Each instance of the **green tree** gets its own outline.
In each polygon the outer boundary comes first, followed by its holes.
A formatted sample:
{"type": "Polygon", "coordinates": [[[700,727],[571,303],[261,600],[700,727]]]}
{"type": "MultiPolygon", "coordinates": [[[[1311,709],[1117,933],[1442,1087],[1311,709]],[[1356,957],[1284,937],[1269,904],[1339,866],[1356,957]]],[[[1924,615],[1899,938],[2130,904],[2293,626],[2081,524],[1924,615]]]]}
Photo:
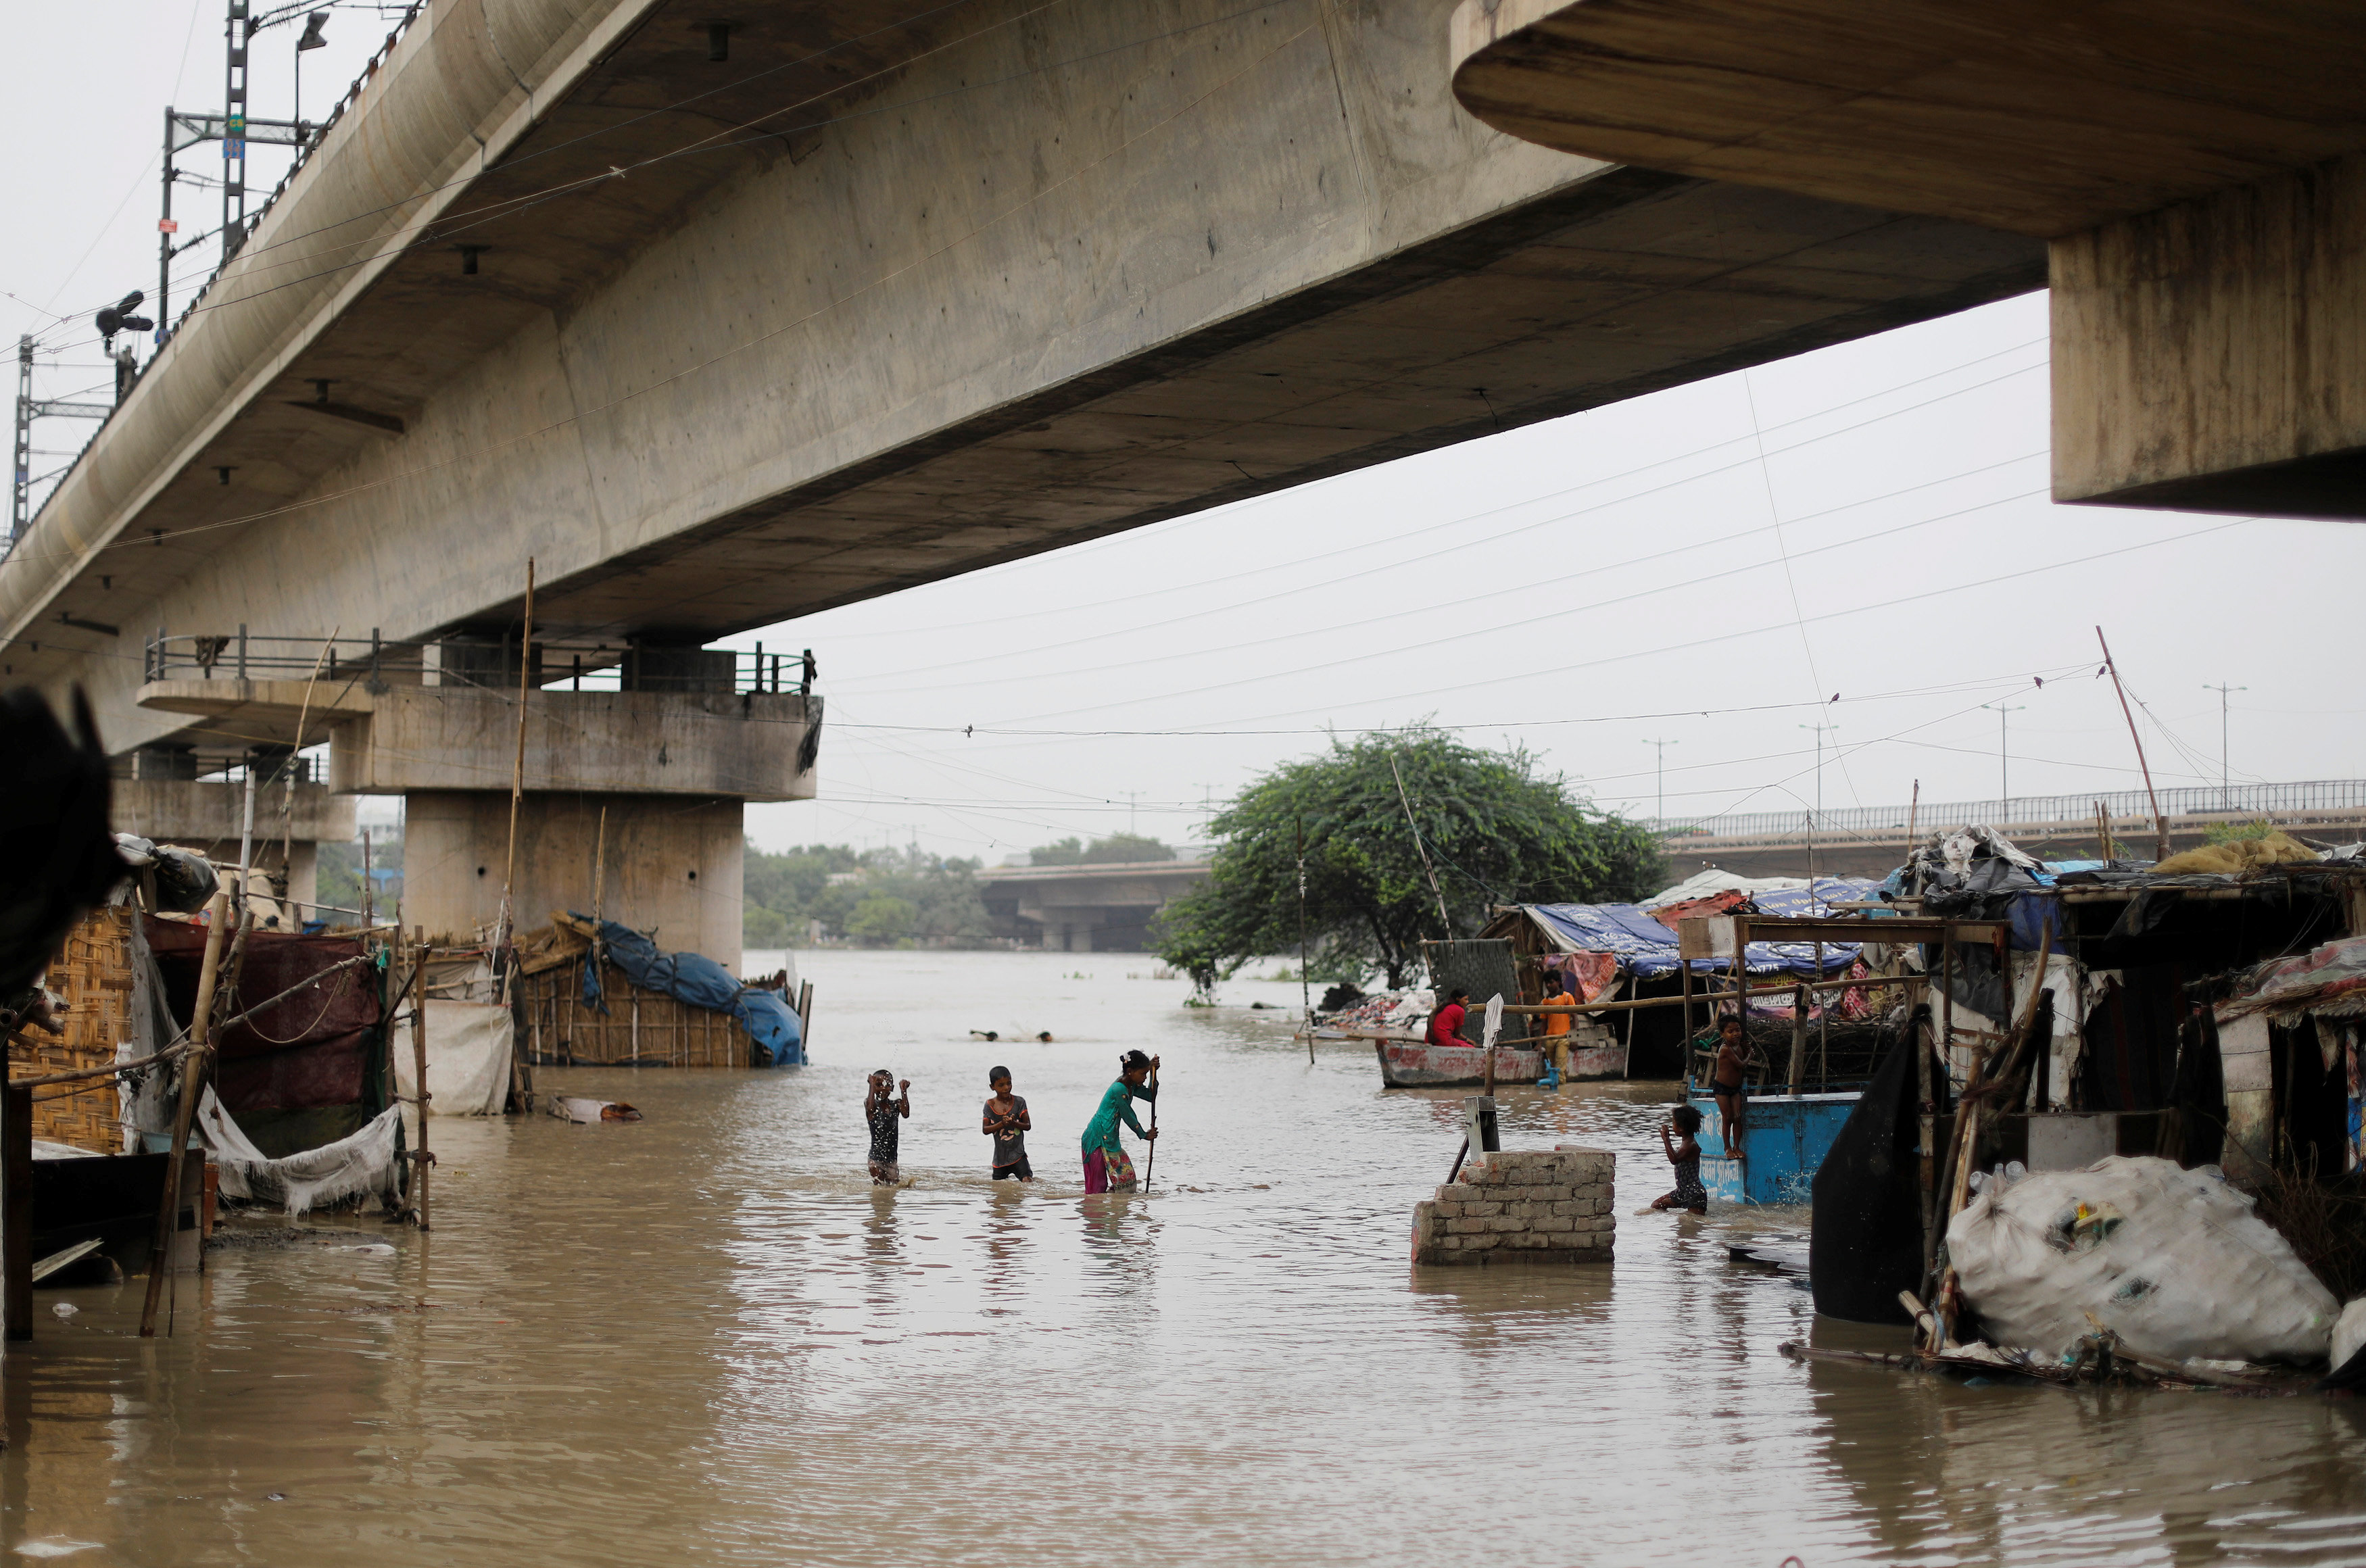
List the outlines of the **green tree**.
{"type": "Polygon", "coordinates": [[[910,901],[882,891],[870,891],[857,903],[846,924],[846,934],[868,945],[888,945],[911,937],[920,911],[910,901]]]}
{"type": "Polygon", "coordinates": [[[1176,851],[1156,838],[1129,834],[1113,834],[1097,839],[1082,852],[1078,864],[1124,864],[1172,860],[1177,857],[1176,851]]]}
{"type": "Polygon", "coordinates": [[[1176,850],[1154,837],[1126,833],[1095,838],[1088,846],[1073,836],[1031,850],[1030,862],[1036,867],[1136,863],[1176,859],[1176,850]]]}
{"type": "Polygon", "coordinates": [[[1281,767],[1246,790],[1210,824],[1218,843],[1209,880],[1166,907],[1157,935],[1159,955],[1206,990],[1256,957],[1296,951],[1299,939],[1298,846],[1301,826],[1305,849],[1307,931],[1317,969],[1382,969],[1391,988],[1402,987],[1420,958],[1420,942],[1448,935],[1406,818],[1407,802],[1430,857],[1458,937],[1472,936],[1497,902],[1623,901],[1645,896],[1662,882],[1662,857],[1649,830],[1573,799],[1560,776],[1540,777],[1525,749],[1495,754],[1471,748],[1442,731],[1422,724],[1403,732],[1333,744],[1328,753],[1281,767]]]}

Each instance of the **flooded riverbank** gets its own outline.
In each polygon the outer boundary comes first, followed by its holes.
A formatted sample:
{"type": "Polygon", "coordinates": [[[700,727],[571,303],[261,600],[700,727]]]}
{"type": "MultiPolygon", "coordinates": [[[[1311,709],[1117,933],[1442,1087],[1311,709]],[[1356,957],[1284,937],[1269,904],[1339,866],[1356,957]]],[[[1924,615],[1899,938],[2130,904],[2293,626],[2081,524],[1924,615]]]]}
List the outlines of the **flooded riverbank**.
{"type": "Polygon", "coordinates": [[[1781,1339],[1889,1347],[1906,1337],[1814,1322],[1804,1290],[1726,1258],[1734,1226],[1803,1226],[1805,1215],[1633,1217],[1667,1182],[1653,1133],[1671,1085],[1504,1093],[1507,1146],[1585,1141],[1620,1156],[1617,1262],[1582,1271],[1423,1271],[1405,1261],[1411,1206],[1443,1180],[1457,1141],[1455,1096],[1382,1092],[1369,1053],[1290,1041],[1297,987],[1237,981],[1225,997],[1285,1009],[1192,1011],[1141,955],[799,954],[818,995],[811,1068],[763,1074],[542,1069],[542,1091],[631,1099],[647,1121],[580,1127],[545,1117],[438,1121],[434,1233],[345,1221],[291,1247],[218,1249],[203,1280],[181,1281],[174,1337],[137,1340],[137,1287],[39,1293],[38,1342],[1,1361],[0,1546],[79,1563],[1087,1563],[1111,1558],[1178,1562],[2366,1562],[2366,1419],[2350,1402],[1981,1388],[1780,1359],[1781,1339]],[[1165,1057],[1155,1191],[1133,1197],[1082,1198],[1076,1136],[1127,1047],[1165,1057]],[[914,1081],[901,1192],[874,1192],[862,1174],[862,1076],[882,1065],[914,1081]],[[994,1064],[1010,1066],[1033,1112],[1034,1187],[989,1183],[978,1110],[994,1064]]]}

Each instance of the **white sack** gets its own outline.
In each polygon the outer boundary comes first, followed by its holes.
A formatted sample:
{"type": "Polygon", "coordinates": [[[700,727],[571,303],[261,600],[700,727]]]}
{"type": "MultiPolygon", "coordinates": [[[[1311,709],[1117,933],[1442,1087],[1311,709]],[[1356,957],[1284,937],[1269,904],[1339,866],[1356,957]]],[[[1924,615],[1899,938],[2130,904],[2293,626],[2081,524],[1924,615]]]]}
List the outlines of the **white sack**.
{"type": "Polygon", "coordinates": [[[2313,1361],[2327,1356],[2339,1305],[2280,1236],[2253,1212],[2252,1201],[2212,1169],[2188,1170],[2154,1157],[2112,1157],[2079,1171],[2036,1173],[1976,1197],[1947,1226],[1947,1248],[1965,1295],[1987,1325],[1990,1342],[2059,1356],[2090,1329],[2089,1312],[2133,1350],[2167,1359],[2313,1361]]]}
{"type": "MultiPolygon", "coordinates": [[[[497,1003],[429,999],[425,1010],[425,1038],[430,1110],[437,1115],[497,1115],[502,1112],[510,1086],[513,1025],[510,1009],[497,1003]]],[[[398,1092],[407,1103],[416,1095],[415,1055],[407,1025],[398,1025],[391,1039],[398,1092]]],[[[415,1129],[415,1122],[407,1114],[406,1126],[415,1129]]]]}
{"type": "Polygon", "coordinates": [[[375,1193],[389,1212],[399,1204],[398,1107],[389,1107],[353,1135],[320,1148],[276,1159],[265,1156],[245,1136],[208,1086],[203,1090],[197,1112],[197,1126],[220,1170],[220,1190],[229,1196],[253,1201],[283,1202],[290,1216],[299,1216],[313,1207],[359,1194],[375,1193]]]}
{"type": "Polygon", "coordinates": [[[2366,1348],[2366,1296],[2344,1306],[2333,1332],[2329,1360],[2332,1368],[2338,1372],[2362,1348],[2366,1348]]]}

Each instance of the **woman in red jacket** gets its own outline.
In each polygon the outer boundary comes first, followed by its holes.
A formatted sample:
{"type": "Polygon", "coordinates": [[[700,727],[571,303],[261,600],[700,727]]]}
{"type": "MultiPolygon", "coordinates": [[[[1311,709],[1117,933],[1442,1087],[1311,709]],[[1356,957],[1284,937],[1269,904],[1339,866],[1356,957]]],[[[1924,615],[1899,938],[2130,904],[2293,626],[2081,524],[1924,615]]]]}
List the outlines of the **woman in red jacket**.
{"type": "Polygon", "coordinates": [[[1467,989],[1456,988],[1448,992],[1447,1002],[1434,1013],[1427,1025],[1427,1043],[1433,1046],[1452,1047],[1466,1047],[1470,1043],[1459,1038],[1459,1032],[1466,1014],[1467,989]]]}

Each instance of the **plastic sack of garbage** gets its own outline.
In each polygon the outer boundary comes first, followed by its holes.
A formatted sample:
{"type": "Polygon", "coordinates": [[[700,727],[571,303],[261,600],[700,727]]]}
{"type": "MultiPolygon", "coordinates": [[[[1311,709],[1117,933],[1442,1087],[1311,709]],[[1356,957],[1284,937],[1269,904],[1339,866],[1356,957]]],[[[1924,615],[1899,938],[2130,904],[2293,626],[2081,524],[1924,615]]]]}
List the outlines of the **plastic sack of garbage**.
{"type": "Polygon", "coordinates": [[[2252,1201],[2212,1169],[2186,1170],[2158,1157],[2112,1157],[2081,1170],[2035,1173],[2013,1182],[1992,1182],[1949,1223],[1946,1243],[1965,1297],[1981,1317],[1990,1342],[2060,1356],[2091,1328],[2089,1314],[2134,1350],[2177,1361],[2191,1358],[2309,1362],[2326,1358],[2340,1305],[2279,1235],[2253,1212],[2252,1201]]]}

